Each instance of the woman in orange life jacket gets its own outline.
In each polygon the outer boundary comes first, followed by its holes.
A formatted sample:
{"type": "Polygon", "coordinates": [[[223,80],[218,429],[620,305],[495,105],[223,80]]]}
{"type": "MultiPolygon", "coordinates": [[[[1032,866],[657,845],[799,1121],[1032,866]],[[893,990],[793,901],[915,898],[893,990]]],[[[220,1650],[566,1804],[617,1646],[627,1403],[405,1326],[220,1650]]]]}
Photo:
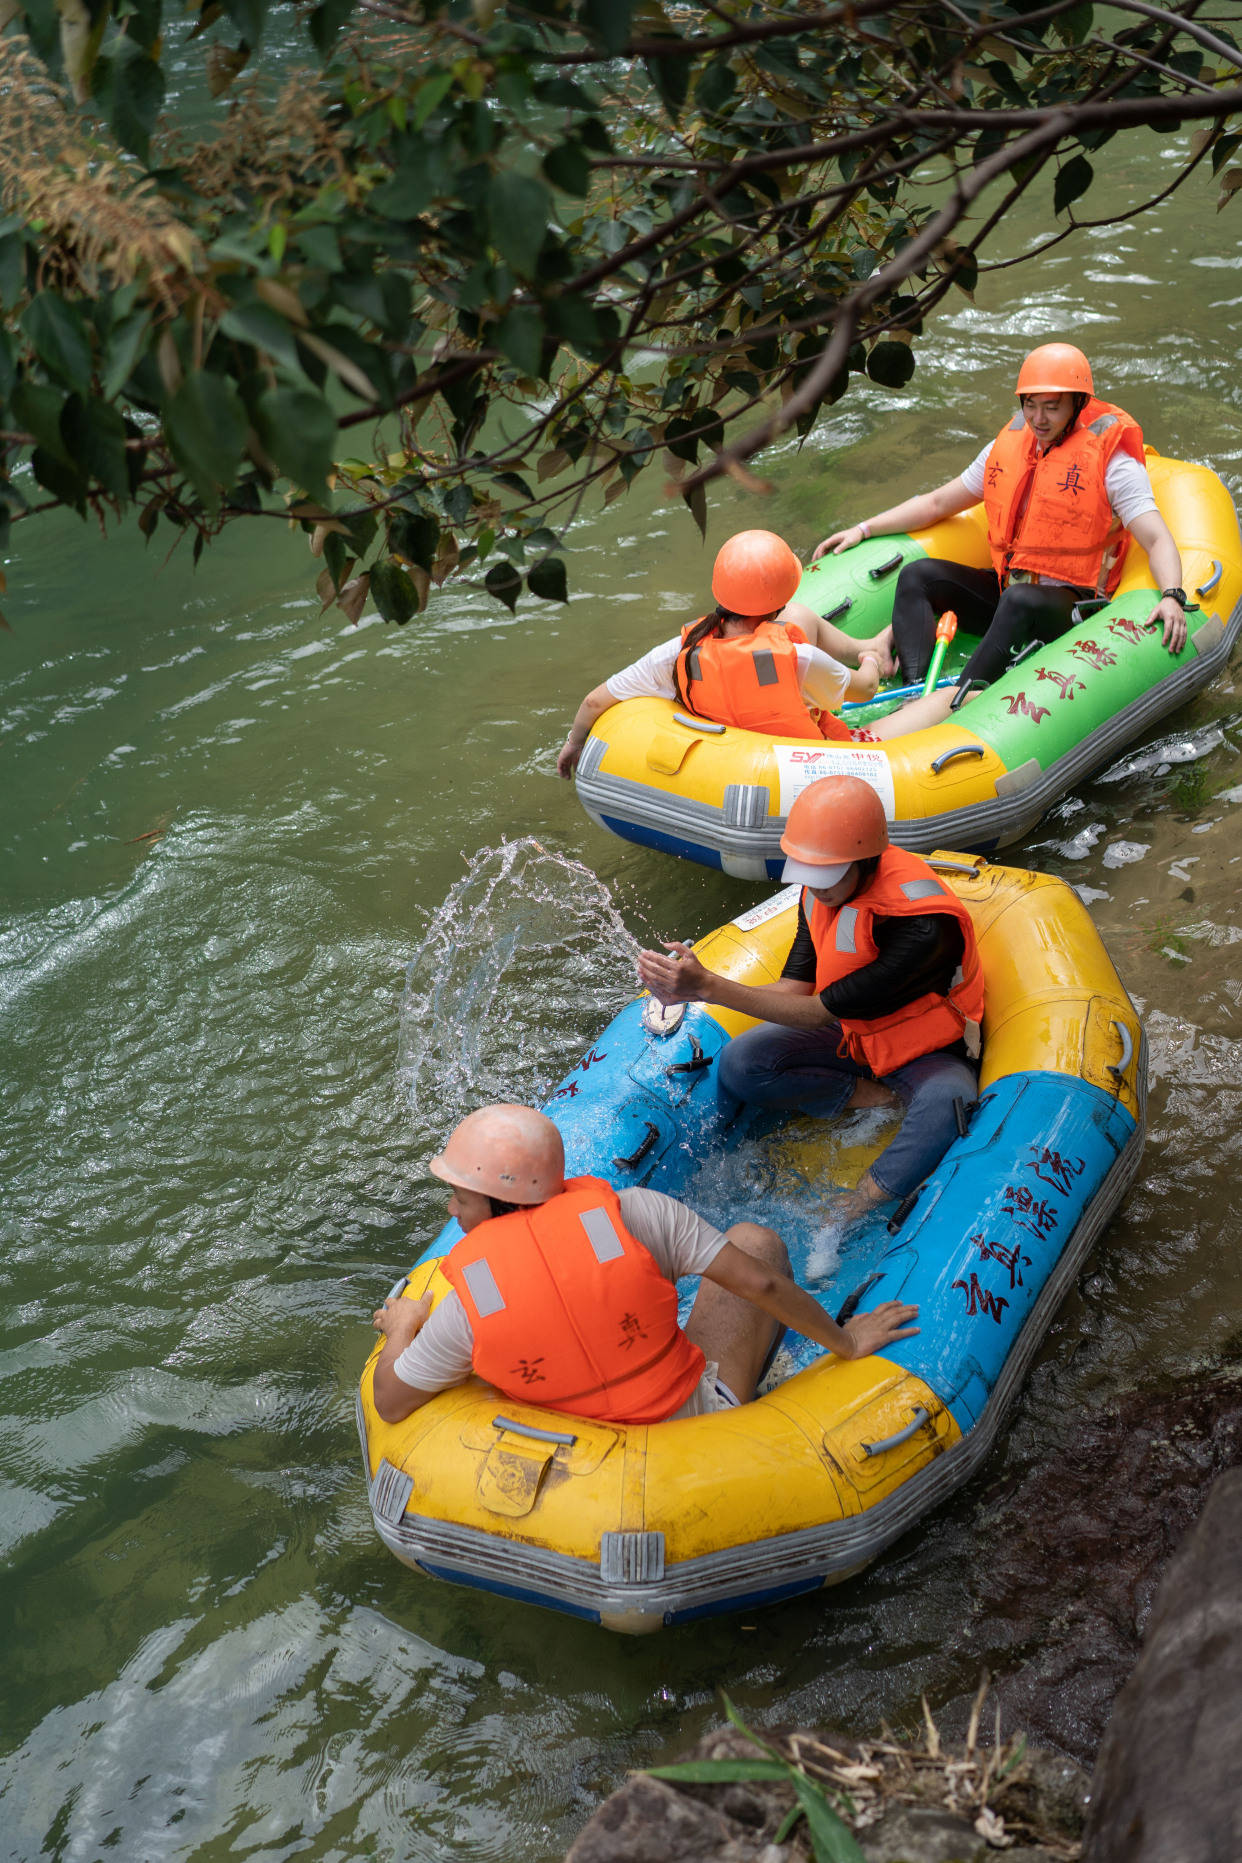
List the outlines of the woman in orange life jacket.
{"type": "Polygon", "coordinates": [[[438,1393],[477,1375],[512,1399],[615,1423],[647,1423],[730,1408],[751,1399],[780,1325],[786,1325],[844,1358],[864,1357],[913,1332],[917,1307],[889,1300],[841,1326],[789,1277],[787,1253],[775,1231],[742,1222],[723,1235],[685,1206],[651,1189],[615,1190],[599,1177],[565,1179],[562,1135],[548,1116],[522,1106],[494,1105],[474,1112],[458,1125],[429,1170],[453,1188],[448,1207],[464,1234],[441,1263],[452,1291],[432,1312],[430,1295],[416,1301],[390,1297],[372,1318],[386,1341],[373,1373],[374,1404],[383,1421],[397,1423],[438,1393]],[[678,1326],[676,1280],[692,1273],[704,1277],[685,1329],[678,1326]]]}
{"type": "Polygon", "coordinates": [[[951,607],[964,630],[984,636],[961,676],[990,683],[1005,671],[1012,651],[1030,639],[1053,640],[1066,630],[1077,602],[1113,593],[1131,535],[1146,552],[1160,595],[1146,625],[1161,625],[1165,649],[1177,655],[1187,642],[1181,556],[1156,503],[1144,461],[1142,431],[1125,411],[1095,398],[1090,365],[1080,349],[1053,342],[1029,352],[1015,384],[1021,410],[958,478],[829,536],[816,547],[813,560],[854,547],[866,537],[927,527],[984,500],[993,568],[985,571],[934,558],[910,564],[899,573],[893,609],[893,645],[905,679],[921,680],[931,659],[937,614],[951,607]]]}
{"type": "Polygon", "coordinates": [[[921,857],[890,845],[883,806],[872,787],[856,776],[832,776],[810,783],[794,800],[780,844],[788,857],[782,877],[803,887],[796,934],[779,981],[767,986],[746,986],[711,971],[680,941],[639,955],[639,978],[661,1002],[704,1001],[760,1018],[762,1024],[733,1038],[719,1056],[718,1088],[725,1101],[792,1109],[830,1120],[848,1107],[904,1104],[901,1129],[837,1212],[847,1222],[889,1198],[902,1199],[932,1171],[958,1131],[954,1103],[975,1099],[984,979],[968,911],[921,857]]]}
{"type": "Polygon", "coordinates": [[[867,700],[876,694],[880,678],[893,670],[888,628],[872,639],[854,640],[794,597],[803,569],[792,549],[773,532],[756,530],[738,533],[723,546],[714,563],[712,585],[716,609],[585,695],[556,762],[559,775],[571,777],[593,723],[621,700],[647,696],[674,699],[687,711],[717,722],[788,738],[875,741],[902,734],[946,718],[951,693],[934,693],[877,722],[869,731],[850,730],[835,714],[843,699],[867,700]]]}

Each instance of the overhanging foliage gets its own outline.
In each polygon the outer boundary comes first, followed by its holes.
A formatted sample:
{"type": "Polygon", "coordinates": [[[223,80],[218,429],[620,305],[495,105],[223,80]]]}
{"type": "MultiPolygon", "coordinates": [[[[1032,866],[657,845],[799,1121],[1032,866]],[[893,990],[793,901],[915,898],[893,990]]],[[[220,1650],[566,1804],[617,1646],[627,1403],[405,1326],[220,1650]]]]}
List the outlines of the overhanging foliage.
{"type": "Polygon", "coordinates": [[[670,476],[702,525],[707,484],[723,472],[757,485],[748,462],[780,433],[804,433],[858,372],[891,387],[911,378],[922,321],[951,289],[974,290],[988,236],[1021,194],[1042,187],[1053,241],[1079,223],[1100,148],[1121,131],[1195,124],[1190,153],[1161,195],[1208,162],[1227,200],[1242,180],[1229,115],[1242,110],[1242,60],[1231,34],[1199,0],[1182,5],[860,0],[848,7],[751,0],[692,6],[654,0],[426,0],[207,0],[190,24],[155,0],[0,0],[0,440],[0,548],[12,519],[58,504],[107,520],[136,507],[141,529],[205,542],[236,518],[301,522],[321,560],[320,595],[356,618],[369,598],[388,621],[407,621],[447,576],[467,572],[512,608],[520,591],[564,601],[568,582],[557,539],[585,496],[617,497],[652,463],[670,476]],[[170,61],[178,71],[180,126],[161,115],[170,61]]]}

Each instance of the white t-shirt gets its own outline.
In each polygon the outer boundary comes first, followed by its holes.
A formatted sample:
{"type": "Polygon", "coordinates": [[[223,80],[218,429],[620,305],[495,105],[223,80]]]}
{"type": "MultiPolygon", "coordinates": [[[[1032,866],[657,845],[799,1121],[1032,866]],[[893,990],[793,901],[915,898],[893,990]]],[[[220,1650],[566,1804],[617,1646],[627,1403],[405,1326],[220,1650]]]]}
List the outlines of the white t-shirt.
{"type": "MultiPolygon", "coordinates": [[[[1105,490],[1113,511],[1121,524],[1128,528],[1134,518],[1158,509],[1146,467],[1119,448],[1109,462],[1105,476],[1105,490]]],[[[985,487],[985,470],[994,442],[989,441],[961,475],[964,486],[975,499],[982,499],[985,487]]]]}
{"type": "MultiPolygon", "coordinates": [[[[700,1274],[712,1264],[727,1238],[692,1210],[660,1192],[640,1187],[619,1191],[620,1210],[627,1230],[650,1251],[662,1275],[674,1282],[684,1276],[700,1274]]],[[[473,1336],[470,1320],[457,1294],[453,1291],[439,1304],[416,1337],[394,1361],[393,1370],[401,1380],[421,1391],[436,1392],[460,1384],[471,1375],[473,1336]]]]}
{"type": "MultiPolygon", "coordinates": [[[[628,667],[610,676],[605,683],[615,702],[640,697],[676,698],[675,667],[682,643],[679,635],[658,645],[628,667]]],[[[836,713],[848,692],[851,674],[848,668],[831,656],[808,643],[799,643],[796,647],[801,694],[809,706],[836,713]]]]}

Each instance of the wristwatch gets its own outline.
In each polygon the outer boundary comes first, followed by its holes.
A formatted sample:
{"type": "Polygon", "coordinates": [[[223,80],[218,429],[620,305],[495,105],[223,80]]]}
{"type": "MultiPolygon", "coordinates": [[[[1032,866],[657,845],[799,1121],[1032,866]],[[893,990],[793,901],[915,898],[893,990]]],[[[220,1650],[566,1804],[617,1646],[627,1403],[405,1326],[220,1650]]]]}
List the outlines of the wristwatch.
{"type": "Polygon", "coordinates": [[[1171,587],[1161,591],[1160,599],[1173,598],[1184,610],[1187,606],[1187,599],[1186,592],[1181,587],[1171,587]]]}

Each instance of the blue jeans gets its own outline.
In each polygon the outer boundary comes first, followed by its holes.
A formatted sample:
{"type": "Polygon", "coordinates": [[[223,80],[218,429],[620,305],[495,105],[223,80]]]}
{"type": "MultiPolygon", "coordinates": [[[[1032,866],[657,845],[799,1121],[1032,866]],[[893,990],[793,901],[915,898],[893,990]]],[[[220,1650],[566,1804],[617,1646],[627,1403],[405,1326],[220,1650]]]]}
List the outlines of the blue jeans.
{"type": "MultiPolygon", "coordinates": [[[[766,1022],[732,1039],[720,1054],[717,1086],[723,1098],[769,1109],[791,1109],[829,1120],[842,1112],[859,1080],[875,1078],[867,1067],[837,1053],[841,1032],[836,1023],[823,1030],[801,1031],[766,1022]]],[[[882,1084],[900,1096],[906,1111],[899,1131],[871,1168],[871,1176],[887,1197],[902,1198],[933,1170],[957,1134],[954,1100],[960,1096],[968,1105],[977,1094],[977,1073],[959,1054],[939,1049],[910,1062],[882,1078],[882,1084]]]]}

